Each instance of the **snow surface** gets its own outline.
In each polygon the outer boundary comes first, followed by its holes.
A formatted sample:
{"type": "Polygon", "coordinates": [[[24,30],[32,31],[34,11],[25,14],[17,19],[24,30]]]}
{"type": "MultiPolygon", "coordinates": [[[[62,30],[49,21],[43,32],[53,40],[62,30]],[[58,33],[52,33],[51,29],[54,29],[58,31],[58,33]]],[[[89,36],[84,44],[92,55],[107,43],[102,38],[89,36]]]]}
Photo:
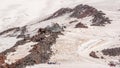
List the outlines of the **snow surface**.
{"type": "Polygon", "coordinates": [[[31,42],[27,43],[23,45],[16,47],[15,51],[16,50],[15,52],[11,52],[8,54],[7,55],[7,59],[4,61],[9,64],[10,64],[14,63],[18,60],[25,57],[26,56],[30,54],[29,50],[30,51],[33,47],[31,46],[37,43],[34,42],[31,42]]]}
{"type": "MultiPolygon", "coordinates": [[[[102,65],[102,64],[90,63],[90,62],[82,62],[82,61],[81,62],[74,62],[74,63],[70,62],[69,63],[63,63],[63,64],[48,65],[48,64],[39,64],[39,65],[30,66],[25,68],[90,68],[91,67],[91,68],[110,68],[109,66],[106,65],[102,65]]],[[[112,68],[112,67],[111,68],[112,68]]]]}
{"type": "MultiPolygon", "coordinates": [[[[45,27],[52,24],[51,22],[58,23],[61,25],[65,25],[69,27],[62,33],[65,35],[59,35],[59,38],[58,38],[56,43],[51,48],[55,54],[51,57],[50,61],[53,62],[58,62],[58,64],[52,65],[45,64],[41,64],[25,67],[28,68],[90,68],[88,67],[95,68],[112,68],[108,66],[107,67],[106,63],[101,60],[99,60],[89,57],[89,53],[93,50],[99,50],[110,47],[113,45],[119,44],[120,28],[120,11],[117,10],[120,9],[120,0],[12,0],[14,1],[6,0],[0,0],[0,31],[2,31],[8,28],[12,27],[28,25],[31,25],[29,28],[28,26],[30,34],[35,33],[30,31],[37,31],[37,28],[40,27],[45,27]],[[33,26],[31,24],[38,22],[40,20],[41,20],[47,16],[48,16],[60,8],[65,7],[73,7],[79,4],[87,4],[92,6],[106,13],[107,16],[112,20],[112,24],[110,24],[104,27],[89,27],[89,29],[85,29],[73,28],[74,26],[77,22],[70,25],[67,23],[69,22],[73,20],[75,20],[69,18],[65,19],[68,15],[54,19],[39,23],[33,26]]],[[[28,43],[17,48],[16,51],[17,52],[12,52],[7,55],[7,59],[9,59],[5,61],[8,63],[12,63],[16,60],[27,55],[30,52],[27,52],[31,49],[31,45],[28,47],[24,46],[32,43],[28,43]],[[23,51],[20,50],[22,47],[23,51]],[[13,57],[12,54],[15,54],[13,57]],[[16,56],[16,59],[11,59],[14,58],[15,58],[16,56]]],[[[13,46],[17,40],[16,38],[11,38],[13,37],[8,38],[4,38],[0,37],[0,52],[4,51],[4,50],[9,48],[13,46]],[[8,41],[8,43],[7,43],[3,41],[8,41]]],[[[93,17],[90,17],[79,20],[86,24],[86,22],[88,23],[87,25],[92,22],[88,21],[93,17]]]]}
{"type": "Polygon", "coordinates": [[[0,52],[1,52],[12,47],[12,45],[13,47],[15,43],[19,40],[21,40],[16,38],[17,37],[6,37],[8,38],[4,37],[0,37],[0,52]]]}
{"type": "Polygon", "coordinates": [[[120,1],[120,0],[12,0],[14,1],[6,0],[0,0],[0,31],[3,31],[1,30],[6,29],[11,27],[24,26],[24,25],[32,22],[32,23],[42,19],[51,14],[57,10],[63,7],[73,7],[77,5],[78,4],[88,4],[93,6],[99,9],[103,10],[114,11],[118,11],[120,4],[119,5],[120,1]],[[18,23],[20,24],[17,24],[18,23]]]}

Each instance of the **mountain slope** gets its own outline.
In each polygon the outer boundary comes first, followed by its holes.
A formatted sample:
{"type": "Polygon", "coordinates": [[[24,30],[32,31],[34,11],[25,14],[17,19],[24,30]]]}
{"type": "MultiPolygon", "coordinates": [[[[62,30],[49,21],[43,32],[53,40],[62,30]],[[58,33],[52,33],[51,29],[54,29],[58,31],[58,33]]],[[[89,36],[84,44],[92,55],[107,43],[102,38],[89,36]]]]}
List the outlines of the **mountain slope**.
{"type": "MultiPolygon", "coordinates": [[[[25,68],[27,65],[27,68],[32,65],[44,63],[51,64],[63,64],[62,66],[66,67],[65,66],[64,64],[71,64],[75,62],[77,63],[73,64],[73,68],[76,65],[76,67],[81,67],[82,63],[84,68],[87,68],[83,65],[88,65],[88,63],[92,64],[93,62],[93,67],[99,65],[103,68],[108,66],[104,66],[106,65],[115,66],[119,67],[119,59],[115,59],[116,55],[111,57],[112,56],[107,56],[103,53],[111,54],[111,50],[108,50],[114,48],[119,48],[119,32],[120,34],[119,25],[119,16],[120,18],[118,11],[113,11],[113,12],[106,10],[101,11],[91,6],[87,5],[80,4],[72,8],[63,8],[63,7],[54,13],[41,20],[32,21],[31,23],[20,27],[19,26],[7,29],[2,32],[0,32],[0,41],[4,41],[0,44],[2,47],[0,51],[0,64],[1,68],[25,68]],[[11,42],[11,38],[13,41],[15,42],[11,42]],[[9,43],[9,47],[7,46],[9,43]],[[6,39],[4,40],[1,39],[6,39]],[[81,64],[80,66],[78,65],[81,64]]],[[[115,51],[115,55],[116,53],[118,54],[118,58],[120,54],[115,51]]],[[[38,67],[41,66],[42,65],[38,65],[38,67]]]]}

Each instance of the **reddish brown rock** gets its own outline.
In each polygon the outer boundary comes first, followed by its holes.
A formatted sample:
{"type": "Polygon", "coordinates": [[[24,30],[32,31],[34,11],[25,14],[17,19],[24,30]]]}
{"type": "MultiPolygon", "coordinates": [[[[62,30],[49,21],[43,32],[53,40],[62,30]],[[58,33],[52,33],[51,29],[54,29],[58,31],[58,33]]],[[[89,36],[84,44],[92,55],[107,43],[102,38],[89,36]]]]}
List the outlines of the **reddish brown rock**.
{"type": "Polygon", "coordinates": [[[0,65],[4,63],[5,63],[5,59],[6,59],[5,55],[1,54],[0,55],[0,65]]]}

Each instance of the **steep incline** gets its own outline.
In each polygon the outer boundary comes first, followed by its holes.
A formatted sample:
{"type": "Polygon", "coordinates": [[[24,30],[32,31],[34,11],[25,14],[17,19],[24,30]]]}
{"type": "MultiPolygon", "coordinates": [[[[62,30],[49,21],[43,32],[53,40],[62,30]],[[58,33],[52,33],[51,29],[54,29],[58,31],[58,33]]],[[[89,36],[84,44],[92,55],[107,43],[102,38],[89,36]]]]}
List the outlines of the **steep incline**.
{"type": "MultiPolygon", "coordinates": [[[[91,62],[95,62],[100,63],[107,64],[110,62],[105,62],[100,59],[101,60],[96,60],[100,57],[99,52],[98,53],[99,56],[96,55],[96,51],[95,53],[94,50],[103,50],[103,49],[108,47],[112,45],[110,44],[115,44],[120,41],[119,40],[118,36],[120,31],[113,30],[113,32],[110,31],[111,27],[114,29],[115,28],[117,28],[113,25],[119,24],[117,20],[117,22],[113,24],[114,21],[111,20],[104,12],[105,11],[101,11],[91,6],[87,5],[80,4],[72,8],[62,8],[57,11],[49,16],[42,20],[37,20],[37,22],[33,22],[32,24],[28,24],[21,27],[16,27],[8,29],[0,33],[0,39],[4,39],[4,37],[6,41],[3,42],[2,45],[4,49],[0,50],[1,51],[0,56],[0,68],[24,68],[27,66],[44,63],[52,64],[56,64],[60,62],[62,63],[65,62],[77,62],[81,61],[81,58],[84,61],[91,62]],[[16,41],[13,42],[7,41],[11,39],[16,41]],[[4,48],[8,45],[9,44],[11,47],[4,48]],[[7,45],[3,43],[8,43],[7,45]],[[11,43],[13,44],[10,44],[9,43],[11,43]]],[[[104,52],[105,51],[106,53],[106,50],[102,51],[104,52]]]]}

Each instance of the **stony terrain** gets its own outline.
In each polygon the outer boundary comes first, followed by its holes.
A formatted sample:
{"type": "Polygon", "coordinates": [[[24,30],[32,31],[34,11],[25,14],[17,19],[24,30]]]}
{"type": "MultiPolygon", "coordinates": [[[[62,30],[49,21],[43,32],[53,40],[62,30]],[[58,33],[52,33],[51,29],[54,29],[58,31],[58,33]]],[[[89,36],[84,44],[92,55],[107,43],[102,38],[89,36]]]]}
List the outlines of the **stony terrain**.
{"type": "MultiPolygon", "coordinates": [[[[84,62],[90,63],[92,64],[96,63],[96,65],[98,64],[110,66],[115,67],[120,67],[120,55],[119,50],[120,52],[119,41],[119,32],[120,34],[118,19],[120,18],[119,13],[115,12],[107,11],[99,9],[98,9],[94,6],[93,6],[86,4],[77,4],[76,6],[72,7],[63,7],[59,9],[55,12],[43,18],[32,21],[28,24],[26,24],[22,26],[18,26],[6,29],[0,32],[0,47],[1,45],[0,54],[0,68],[31,68],[32,65],[33,67],[34,68],[38,68],[33,66],[41,64],[55,65],[65,63],[84,62]]],[[[76,64],[75,66],[77,66],[77,63],[76,64]]]]}

